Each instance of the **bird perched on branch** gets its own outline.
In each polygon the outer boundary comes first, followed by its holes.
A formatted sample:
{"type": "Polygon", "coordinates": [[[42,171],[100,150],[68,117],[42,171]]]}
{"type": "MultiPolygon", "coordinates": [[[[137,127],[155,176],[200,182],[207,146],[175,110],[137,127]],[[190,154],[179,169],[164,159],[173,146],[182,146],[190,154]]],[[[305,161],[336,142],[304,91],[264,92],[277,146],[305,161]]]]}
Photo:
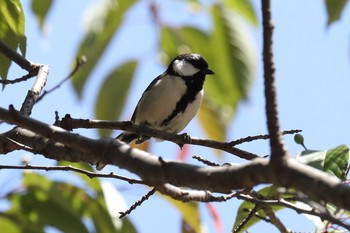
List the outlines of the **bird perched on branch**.
{"type": "MultiPolygon", "coordinates": [[[[202,101],[203,93],[203,86],[206,75],[211,75],[215,73],[208,68],[208,63],[198,54],[191,53],[177,56],[172,61],[165,72],[153,80],[143,93],[132,115],[131,122],[137,125],[145,125],[152,128],[172,133],[178,133],[184,129],[197,113],[202,101]]],[[[140,136],[134,133],[128,132],[122,132],[116,139],[120,140],[126,143],[131,143],[133,140],[140,144],[151,137],[146,136],[140,136]]],[[[100,170],[106,165],[98,162],[97,169],[100,170]]]]}

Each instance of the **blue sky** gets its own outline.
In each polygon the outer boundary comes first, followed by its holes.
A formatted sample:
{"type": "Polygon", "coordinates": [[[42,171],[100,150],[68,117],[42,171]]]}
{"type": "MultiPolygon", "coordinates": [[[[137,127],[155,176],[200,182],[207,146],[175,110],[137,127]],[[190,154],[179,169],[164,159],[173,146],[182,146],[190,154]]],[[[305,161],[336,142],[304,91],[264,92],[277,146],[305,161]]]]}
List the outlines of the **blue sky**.
{"type": "MultiPolygon", "coordinates": [[[[349,117],[350,95],[349,29],[350,15],[348,6],[341,20],[330,27],[326,27],[327,19],[323,1],[304,1],[286,0],[284,1],[272,1],[273,20],[275,25],[274,46],[279,110],[282,129],[302,129],[307,147],[311,149],[329,149],[340,144],[350,144],[350,121],[349,117]]],[[[137,15],[127,15],[127,26],[123,31],[122,38],[115,38],[103,58],[103,62],[94,72],[84,92],[81,102],[72,91],[71,85],[67,83],[54,93],[49,95],[35,107],[32,116],[48,123],[53,123],[55,110],[62,116],[67,113],[80,118],[94,118],[93,106],[101,80],[115,64],[120,64],[124,59],[132,57],[142,57],[143,65],[137,74],[126,109],[121,118],[125,121],[129,118],[138,99],[149,82],[165,68],[148,58],[154,55],[155,44],[152,40],[154,29],[151,27],[147,12],[140,8],[135,11],[137,15]]],[[[29,9],[29,1],[23,1],[26,17],[26,32],[28,39],[27,58],[35,62],[50,64],[50,72],[47,88],[52,87],[70,72],[70,64],[73,59],[83,32],[83,13],[94,1],[73,1],[68,4],[62,1],[55,1],[47,20],[47,32],[42,35],[29,9]]],[[[246,136],[266,133],[261,56],[262,41],[260,29],[251,31],[252,39],[256,48],[259,62],[256,82],[252,88],[249,100],[240,105],[238,111],[229,128],[227,137],[231,140],[246,136]]],[[[162,199],[151,198],[151,200],[132,213],[131,218],[141,232],[165,232],[179,232],[180,220],[176,210],[162,199]]],[[[31,87],[32,82],[7,87],[1,94],[1,108],[12,104],[19,108],[27,91],[31,87]]],[[[297,231],[306,232],[314,230],[312,224],[292,211],[282,211],[279,215],[287,227],[297,231]]],[[[225,233],[231,229],[239,202],[234,199],[227,203],[216,204],[223,222],[225,233]]],[[[153,153],[172,159],[178,151],[177,146],[164,142],[153,146],[153,153]]],[[[122,187],[129,205],[145,193],[147,189],[130,187],[125,184],[118,183],[116,187],[122,187]]],[[[243,144],[241,148],[260,154],[269,154],[267,141],[243,144]]],[[[0,163],[16,165],[27,152],[16,152],[0,158],[0,163]]],[[[303,149],[294,143],[291,136],[286,136],[285,141],[292,157],[303,149]]],[[[190,153],[203,156],[216,161],[215,153],[191,146],[190,153]]],[[[201,205],[203,223],[209,228],[208,232],[213,232],[213,223],[206,208],[201,205]]],[[[277,232],[273,226],[263,223],[252,227],[250,232],[277,232]]],[[[194,120],[185,131],[195,136],[204,136],[194,120]]],[[[32,164],[53,164],[37,154],[32,159],[32,164]]],[[[226,154],[219,162],[245,162],[226,154]]],[[[13,67],[10,78],[20,77],[24,73],[13,67]]],[[[93,137],[98,137],[94,131],[80,130],[82,134],[93,137]]],[[[260,1],[253,0],[254,5],[260,19],[260,1]]],[[[6,183],[10,173],[6,172],[0,178],[0,183],[6,183]]],[[[204,16],[201,20],[206,28],[209,23],[204,16]]],[[[116,167],[107,167],[106,172],[115,171],[116,167]]],[[[0,130],[4,130],[6,126],[0,125],[0,130]]],[[[15,177],[21,177],[18,173],[15,177]]]]}

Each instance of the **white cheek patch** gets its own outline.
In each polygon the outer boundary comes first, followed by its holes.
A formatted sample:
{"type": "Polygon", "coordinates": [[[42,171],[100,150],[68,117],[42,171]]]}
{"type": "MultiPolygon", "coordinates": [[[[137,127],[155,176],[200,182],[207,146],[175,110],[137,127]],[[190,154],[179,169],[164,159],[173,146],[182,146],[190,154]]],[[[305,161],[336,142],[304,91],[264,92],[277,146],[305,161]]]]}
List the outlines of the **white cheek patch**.
{"type": "Polygon", "coordinates": [[[192,76],[198,72],[200,70],[196,68],[191,64],[183,60],[175,60],[173,64],[173,70],[178,74],[181,76],[192,76]]]}

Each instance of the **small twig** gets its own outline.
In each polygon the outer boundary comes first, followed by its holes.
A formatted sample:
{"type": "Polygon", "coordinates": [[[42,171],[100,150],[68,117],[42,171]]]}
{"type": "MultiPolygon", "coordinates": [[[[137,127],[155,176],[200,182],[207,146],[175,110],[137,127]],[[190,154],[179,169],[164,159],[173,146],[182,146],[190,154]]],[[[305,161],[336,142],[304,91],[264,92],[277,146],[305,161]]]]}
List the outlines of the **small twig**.
{"type": "Polygon", "coordinates": [[[25,81],[37,75],[37,69],[35,69],[30,72],[29,73],[25,75],[20,78],[19,78],[12,80],[7,79],[5,80],[0,80],[0,84],[6,85],[11,84],[19,83],[20,82],[25,81]]]}
{"type": "Polygon", "coordinates": [[[131,184],[141,184],[148,185],[147,182],[146,182],[139,180],[129,178],[115,174],[112,172],[108,174],[104,174],[96,173],[77,168],[69,165],[70,166],[38,166],[27,164],[25,165],[0,165],[0,170],[5,169],[27,170],[32,170],[53,171],[73,171],[87,176],[92,179],[93,178],[110,178],[122,180],[127,182],[131,184]]]}
{"type": "Polygon", "coordinates": [[[1,40],[0,41],[0,52],[2,53],[11,60],[13,61],[23,69],[24,69],[30,72],[32,70],[37,66],[36,64],[32,63],[26,59],[26,58],[15,51],[13,50],[8,46],[1,40]]]}
{"type": "Polygon", "coordinates": [[[219,164],[212,162],[199,156],[194,155],[193,157],[192,155],[192,158],[197,160],[203,163],[204,164],[208,165],[209,166],[220,166],[219,164]]]}
{"type": "Polygon", "coordinates": [[[151,197],[156,191],[156,189],[154,188],[150,191],[139,200],[134,203],[127,211],[123,212],[119,212],[120,214],[119,218],[122,218],[129,214],[135,209],[139,206],[144,202],[150,198],[148,197],[151,197]]]}
{"type": "Polygon", "coordinates": [[[74,68],[69,74],[69,75],[60,82],[55,86],[51,89],[46,91],[46,89],[43,93],[37,100],[38,103],[45,95],[46,95],[52,92],[61,87],[61,85],[73,77],[76,72],[85,64],[87,60],[85,56],[81,56],[83,57],[77,57],[76,60],[76,64],[74,68]]]}
{"type": "Polygon", "coordinates": [[[273,206],[283,206],[285,207],[293,210],[300,214],[300,213],[307,214],[320,217],[321,219],[329,221],[342,227],[348,230],[350,230],[350,225],[346,224],[340,220],[333,216],[328,213],[319,211],[318,209],[313,208],[307,209],[299,207],[296,205],[287,201],[284,199],[271,199],[263,200],[259,198],[253,197],[249,195],[245,194],[241,194],[236,197],[240,199],[253,203],[257,205],[265,204],[273,206]]]}
{"type": "MultiPolygon", "coordinates": [[[[243,144],[244,143],[253,141],[263,139],[261,140],[265,140],[270,139],[270,135],[266,134],[264,135],[249,136],[244,138],[243,138],[232,141],[229,143],[233,146],[235,146],[239,144],[243,144]]],[[[296,129],[294,130],[286,130],[281,132],[282,135],[293,134],[299,133],[303,131],[302,130],[296,129]]]]}
{"type": "Polygon", "coordinates": [[[255,214],[259,208],[258,205],[255,205],[253,209],[251,210],[250,211],[246,218],[236,227],[237,228],[233,230],[232,233],[236,233],[240,232],[243,227],[247,224],[252,217],[254,217],[255,214]]]}
{"type": "Polygon", "coordinates": [[[192,201],[203,202],[207,203],[210,202],[224,202],[236,197],[241,194],[245,193],[246,189],[230,193],[226,195],[218,196],[214,196],[210,191],[202,190],[192,190],[180,188],[170,184],[163,184],[161,185],[157,185],[154,187],[158,190],[157,191],[163,194],[171,197],[176,200],[178,200],[184,202],[188,202],[192,201]]]}
{"type": "Polygon", "coordinates": [[[282,222],[281,221],[275,214],[271,207],[267,205],[261,205],[260,207],[269,218],[272,224],[276,226],[281,233],[287,233],[289,232],[282,222]]]}
{"type": "Polygon", "coordinates": [[[49,69],[48,65],[40,65],[38,71],[36,80],[31,89],[32,90],[29,90],[20,110],[21,115],[30,116],[31,114],[32,109],[37,100],[39,96],[39,95],[46,84],[47,79],[49,71],[49,69]]]}

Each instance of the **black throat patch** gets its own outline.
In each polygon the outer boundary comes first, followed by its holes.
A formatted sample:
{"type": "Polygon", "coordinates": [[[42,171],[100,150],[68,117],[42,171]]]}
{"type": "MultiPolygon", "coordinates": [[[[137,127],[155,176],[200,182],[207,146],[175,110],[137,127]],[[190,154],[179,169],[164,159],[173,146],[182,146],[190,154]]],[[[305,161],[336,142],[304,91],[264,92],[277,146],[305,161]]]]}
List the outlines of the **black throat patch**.
{"type": "Polygon", "coordinates": [[[180,77],[184,80],[187,87],[187,90],[178,102],[177,102],[175,110],[161,123],[162,127],[166,125],[178,114],[185,111],[188,105],[194,101],[197,94],[203,89],[203,85],[205,80],[205,74],[204,74],[200,72],[191,77],[180,77]]]}

